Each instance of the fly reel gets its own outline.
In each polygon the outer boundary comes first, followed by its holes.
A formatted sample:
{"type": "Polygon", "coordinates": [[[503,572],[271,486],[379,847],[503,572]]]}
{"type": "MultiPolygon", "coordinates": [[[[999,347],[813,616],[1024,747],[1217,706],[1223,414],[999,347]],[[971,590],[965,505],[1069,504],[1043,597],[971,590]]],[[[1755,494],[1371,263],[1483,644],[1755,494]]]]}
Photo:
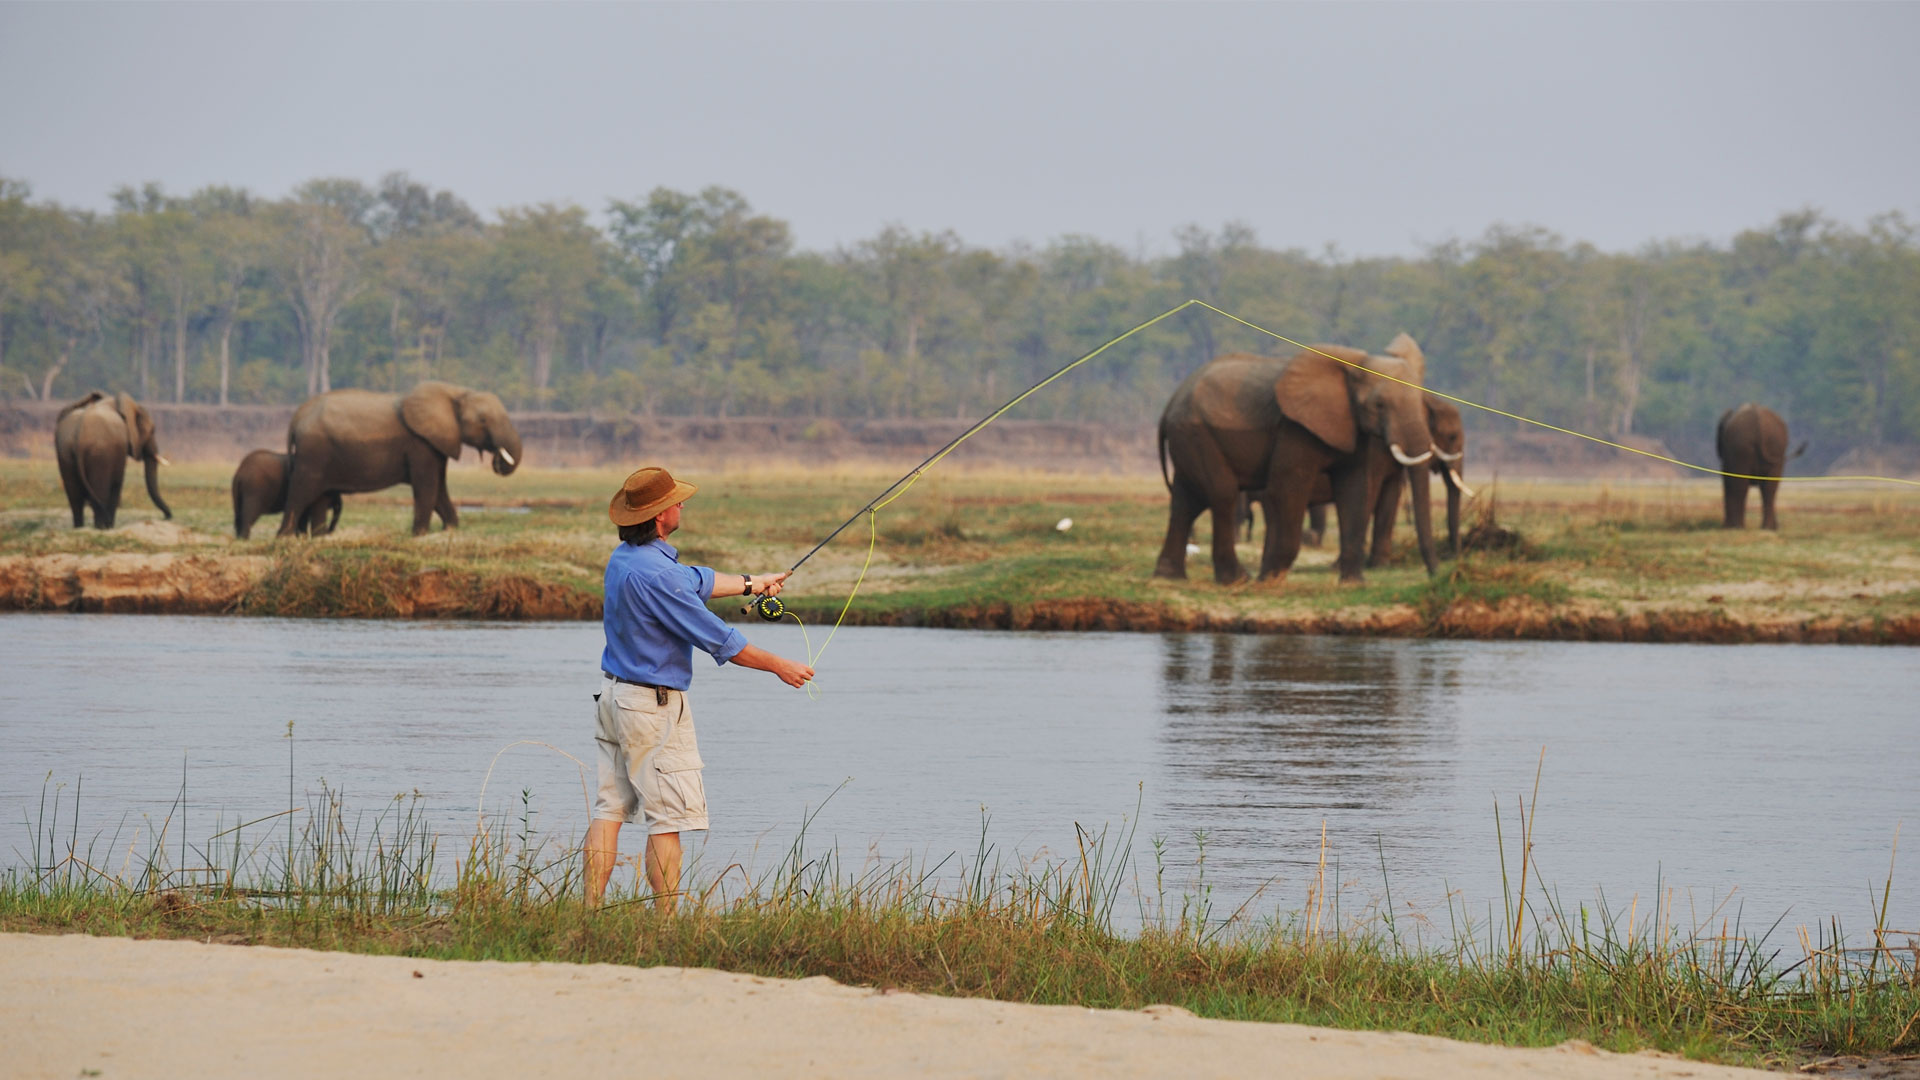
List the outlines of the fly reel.
{"type": "Polygon", "coordinates": [[[765,621],[777,621],[787,614],[787,609],[779,597],[771,595],[762,595],[743,607],[742,612],[754,612],[765,621]]]}

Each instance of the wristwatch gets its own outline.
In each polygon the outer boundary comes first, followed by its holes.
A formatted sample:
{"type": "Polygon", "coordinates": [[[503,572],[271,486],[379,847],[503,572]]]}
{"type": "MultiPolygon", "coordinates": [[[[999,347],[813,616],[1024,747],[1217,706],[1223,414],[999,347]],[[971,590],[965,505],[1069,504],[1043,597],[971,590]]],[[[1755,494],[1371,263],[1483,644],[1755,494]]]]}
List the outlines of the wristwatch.
{"type": "Polygon", "coordinates": [[[743,583],[746,595],[754,595],[751,575],[747,574],[743,574],[743,583]]]}

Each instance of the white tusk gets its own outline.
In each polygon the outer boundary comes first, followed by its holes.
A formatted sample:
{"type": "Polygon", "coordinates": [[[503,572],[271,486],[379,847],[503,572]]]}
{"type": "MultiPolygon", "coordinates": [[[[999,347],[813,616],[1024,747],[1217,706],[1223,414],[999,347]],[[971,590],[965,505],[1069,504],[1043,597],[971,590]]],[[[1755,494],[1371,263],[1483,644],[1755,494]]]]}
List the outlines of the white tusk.
{"type": "Polygon", "coordinates": [[[1442,461],[1448,463],[1458,462],[1464,455],[1464,450],[1460,452],[1449,454],[1435,447],[1432,452],[1437,457],[1442,461]]]}
{"type": "Polygon", "coordinates": [[[516,462],[512,454],[503,448],[497,448],[495,453],[499,456],[510,466],[515,466],[516,462]]]}
{"type": "Polygon", "coordinates": [[[171,466],[171,461],[162,455],[156,455],[157,463],[164,466],[171,466]]]}
{"type": "Polygon", "coordinates": [[[1449,469],[1448,471],[1456,487],[1465,497],[1470,499],[1474,497],[1474,492],[1465,482],[1457,470],[1449,469]]]}
{"type": "Polygon", "coordinates": [[[1396,461],[1404,466],[1411,467],[1426,463],[1432,456],[1432,451],[1430,450],[1417,457],[1411,457],[1405,454],[1397,443],[1390,443],[1390,449],[1396,461]]]}

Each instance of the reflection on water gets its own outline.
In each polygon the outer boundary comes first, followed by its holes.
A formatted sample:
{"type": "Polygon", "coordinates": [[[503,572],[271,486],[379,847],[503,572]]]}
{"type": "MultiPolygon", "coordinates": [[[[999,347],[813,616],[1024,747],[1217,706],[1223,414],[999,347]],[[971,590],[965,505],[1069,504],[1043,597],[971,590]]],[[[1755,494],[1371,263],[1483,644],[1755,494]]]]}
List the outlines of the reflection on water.
{"type": "Polygon", "coordinates": [[[1205,831],[1213,848],[1212,867],[1226,873],[1274,876],[1285,869],[1318,864],[1319,828],[1325,816],[1343,811],[1379,812],[1416,805],[1446,767],[1455,727],[1459,653],[1407,648],[1408,643],[1302,636],[1179,635],[1162,638],[1164,724],[1160,738],[1167,782],[1161,805],[1205,831]]]}
{"type": "Polygon", "coordinates": [[[1165,739],[1175,775],[1195,769],[1196,787],[1244,790],[1242,805],[1294,809],[1372,808],[1391,800],[1416,799],[1453,727],[1454,707],[1447,690],[1457,685],[1458,656],[1330,637],[1167,636],[1164,641],[1165,739]]]}
{"type": "MultiPolygon", "coordinates": [[[[1716,647],[1195,635],[1039,634],[852,628],[839,631],[812,699],[742,668],[697,668],[695,699],[715,831],[691,848],[708,866],[772,864],[813,809],[810,843],[837,844],[847,857],[973,853],[986,814],[996,852],[1012,859],[1074,852],[1074,825],[1137,825],[1141,881],[1153,879],[1151,839],[1162,838],[1171,889],[1191,883],[1201,854],[1220,911],[1262,890],[1255,911],[1298,907],[1320,859],[1322,830],[1350,912],[1379,893],[1384,863],[1395,897],[1445,922],[1449,892],[1475,913],[1500,904],[1494,801],[1510,817],[1542,768],[1535,859],[1566,900],[1649,897],[1658,880],[1706,912],[1729,895],[1763,923],[1791,909],[1788,925],[1832,914],[1861,923],[1885,878],[1895,824],[1920,818],[1912,689],[1919,668],[1910,650],[1839,647],[1716,647]]],[[[499,814],[530,791],[543,829],[564,836],[585,828],[580,772],[564,755],[515,740],[541,740],[590,762],[598,625],[466,625],[121,616],[0,615],[0,815],[29,820],[46,781],[85,785],[83,833],[164,818],[187,771],[189,835],[286,805],[290,750],[296,789],[315,790],[323,779],[371,811],[395,794],[418,791],[448,837],[466,837],[490,765],[486,810],[499,814]]],[[[1920,902],[1920,859],[1893,871],[1893,919],[1911,921],[1920,902]]],[[[795,628],[751,626],[755,642],[791,655],[805,648],[795,628]]],[[[23,828],[0,862],[27,848],[23,828]]]]}

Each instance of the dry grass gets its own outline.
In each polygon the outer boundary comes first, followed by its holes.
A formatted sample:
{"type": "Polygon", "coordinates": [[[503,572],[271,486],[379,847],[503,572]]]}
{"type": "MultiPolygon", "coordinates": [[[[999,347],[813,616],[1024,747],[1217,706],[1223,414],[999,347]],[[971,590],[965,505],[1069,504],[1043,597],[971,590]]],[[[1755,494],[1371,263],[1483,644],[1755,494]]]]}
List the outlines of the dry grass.
{"type": "MultiPolygon", "coordinates": [[[[1714,481],[1562,482],[1511,480],[1485,484],[1469,521],[1497,502],[1494,536],[1429,580],[1411,552],[1411,530],[1403,513],[1395,559],[1355,588],[1336,583],[1330,549],[1306,549],[1285,584],[1212,585],[1204,555],[1190,560],[1190,582],[1155,581],[1150,575],[1165,525],[1165,494],[1157,477],[1075,476],[955,467],[935,471],[880,516],[871,572],[849,621],[946,625],[1258,629],[1712,640],[1920,640],[1920,493],[1892,487],[1799,485],[1782,494],[1782,530],[1721,530],[1718,485],[1714,481]]],[[[0,462],[0,556],[170,551],[270,556],[277,567],[236,609],[276,614],[579,617],[596,612],[599,575],[612,540],[602,507],[623,474],[618,470],[524,470],[504,479],[478,469],[454,469],[451,482],[463,511],[461,529],[413,539],[406,489],[349,497],[341,534],[318,541],[231,540],[225,468],[189,465],[170,470],[166,484],[180,530],[158,528],[140,493],[130,493],[121,528],[107,534],[69,529],[51,464],[38,462],[0,462]]],[[[894,478],[879,470],[764,469],[688,477],[701,485],[678,540],[688,560],[755,572],[786,566],[894,478]]],[[[864,521],[807,564],[789,595],[790,606],[817,622],[837,611],[868,552],[864,521]]],[[[1257,546],[1240,544],[1242,562],[1257,567],[1257,546]]],[[[1203,516],[1194,541],[1205,549],[1211,534],[1203,516]]]]}

